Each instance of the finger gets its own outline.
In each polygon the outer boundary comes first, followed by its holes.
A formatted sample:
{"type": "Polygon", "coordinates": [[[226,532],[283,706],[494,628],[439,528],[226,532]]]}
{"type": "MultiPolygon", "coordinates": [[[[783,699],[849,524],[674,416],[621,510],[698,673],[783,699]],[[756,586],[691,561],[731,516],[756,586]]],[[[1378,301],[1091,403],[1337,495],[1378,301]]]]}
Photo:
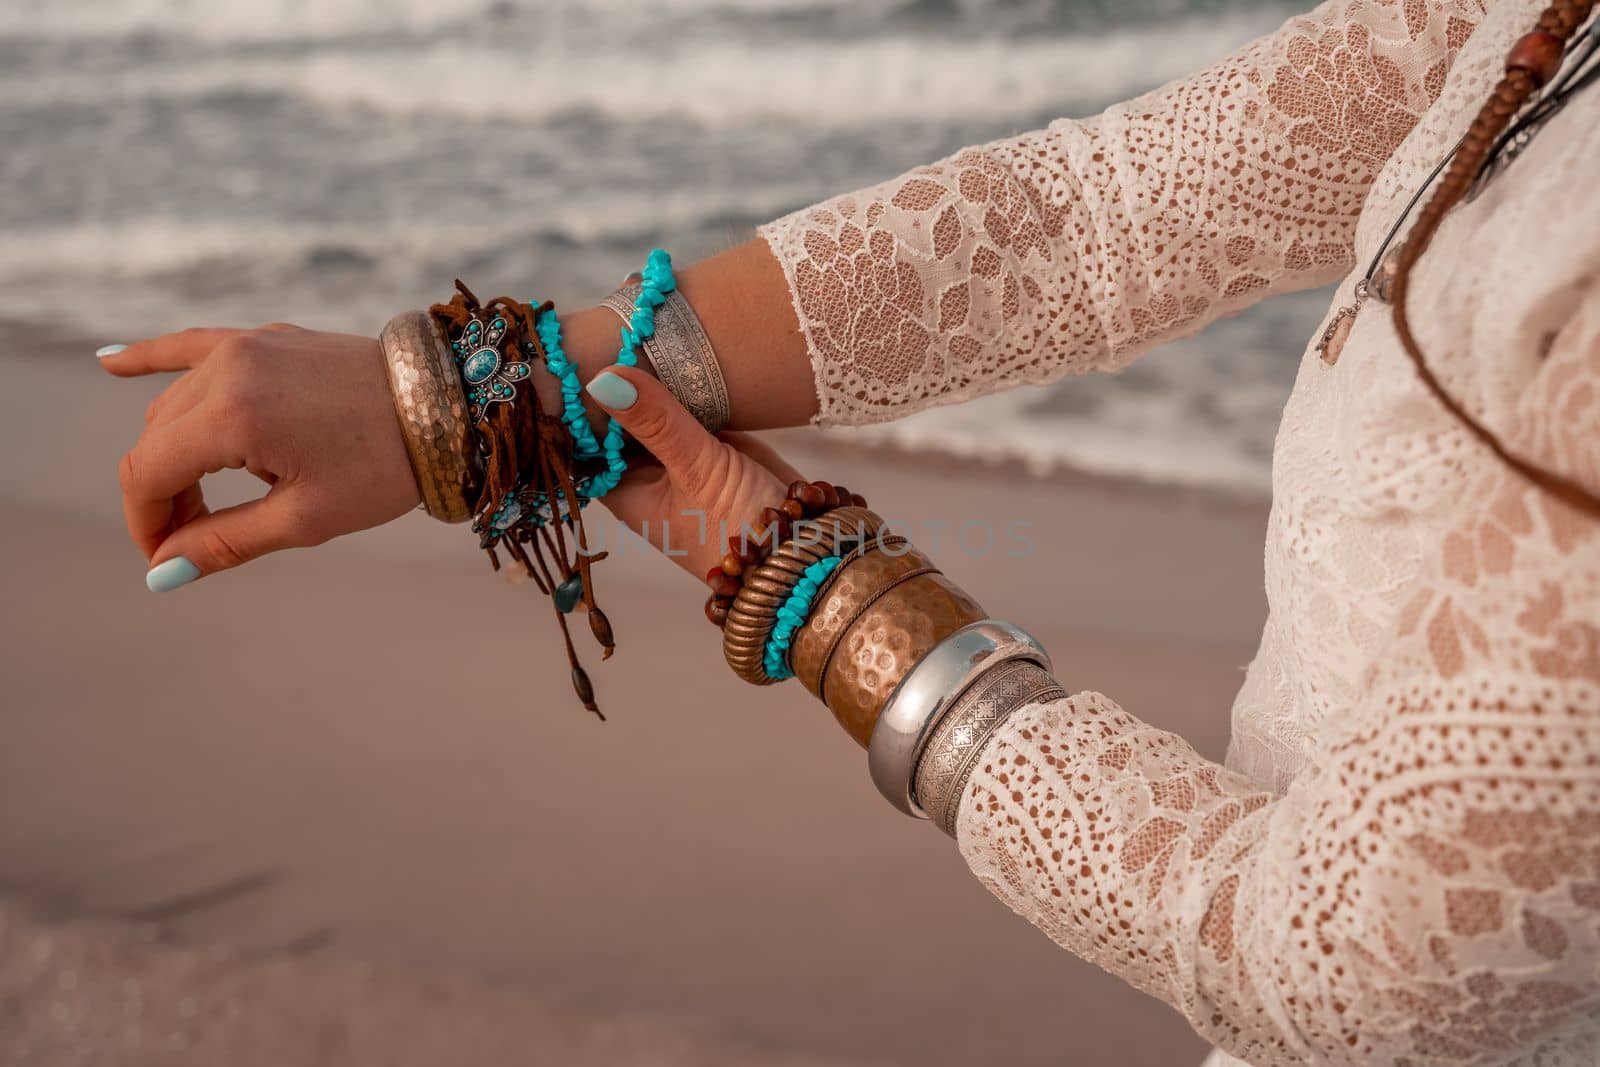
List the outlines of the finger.
{"type": "Polygon", "coordinates": [[[759,435],[744,432],[725,431],[719,435],[724,442],[766,468],[787,486],[806,479],[780,455],[759,435]]]}
{"type": "Polygon", "coordinates": [[[176,529],[202,516],[210,513],[203,496],[202,487],[197,484],[187,488],[174,497],[170,529],[176,529]]]}
{"type": "Polygon", "coordinates": [[[698,422],[659,381],[640,369],[614,366],[600,373],[587,384],[586,391],[646,449],[658,459],[677,487],[692,497],[702,488],[723,445],[698,422]]]}
{"type": "Polygon", "coordinates": [[[118,471],[123,497],[124,513],[131,537],[149,558],[175,525],[174,517],[179,499],[189,490],[197,487],[203,475],[246,465],[244,455],[229,444],[234,434],[198,410],[172,421],[149,426],[135,445],[123,458],[118,471]]]}
{"type": "Polygon", "coordinates": [[[147,407],[144,420],[146,426],[172,421],[196,408],[205,398],[206,390],[203,384],[197,380],[197,372],[190,371],[181,375],[156,396],[147,407]]]}
{"type": "Polygon", "coordinates": [[[146,539],[150,547],[141,546],[147,557],[158,550],[160,543],[176,529],[210,512],[205,502],[201,486],[195,484],[181,491],[172,501],[171,514],[165,529],[146,539]]]}
{"type": "Polygon", "coordinates": [[[199,365],[220,344],[251,331],[227,328],[192,328],[136,343],[100,359],[100,366],[118,377],[132,377],[152,373],[185,370],[199,365]]]}
{"type": "Polygon", "coordinates": [[[175,529],[160,545],[147,576],[147,586],[154,592],[166,592],[199,578],[242,565],[268,553],[300,545],[303,534],[300,523],[285,491],[277,490],[260,499],[199,516],[175,529]]]}

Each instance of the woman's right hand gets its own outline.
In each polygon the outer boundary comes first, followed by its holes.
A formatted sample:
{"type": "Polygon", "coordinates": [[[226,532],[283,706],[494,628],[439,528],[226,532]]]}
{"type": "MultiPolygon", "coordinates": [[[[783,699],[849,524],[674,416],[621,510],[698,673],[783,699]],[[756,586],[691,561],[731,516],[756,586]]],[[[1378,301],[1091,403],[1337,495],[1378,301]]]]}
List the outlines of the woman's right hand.
{"type": "Polygon", "coordinates": [[[152,591],[165,591],[280,549],[313,545],[392,520],[418,505],[419,495],[394,410],[380,346],[375,339],[275,325],[259,329],[191,329],[134,344],[100,360],[106,371],[121,377],[182,372],[147,410],[145,430],[118,468],[129,534],[152,565],[146,580],[152,591]],[[227,468],[248,470],[271,487],[261,499],[213,512],[206,506],[200,486],[202,476],[227,468]]]}
{"type": "Polygon", "coordinates": [[[612,367],[598,374],[587,386],[588,394],[660,463],[660,467],[636,465],[603,500],[616,517],[700,580],[727,553],[727,538],[755,524],[763,509],[781,504],[789,485],[802,477],[769,446],[751,434],[727,432],[714,435],[705,430],[660,381],[638,368],[612,367]]]}

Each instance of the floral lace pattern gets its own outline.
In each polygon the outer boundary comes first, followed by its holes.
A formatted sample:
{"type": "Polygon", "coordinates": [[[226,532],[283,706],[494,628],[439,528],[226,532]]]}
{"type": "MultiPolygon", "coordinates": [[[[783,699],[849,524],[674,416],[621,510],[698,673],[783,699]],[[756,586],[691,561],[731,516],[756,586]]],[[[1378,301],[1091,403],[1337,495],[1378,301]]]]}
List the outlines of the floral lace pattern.
{"type": "MultiPolygon", "coordinates": [[[[1224,768],[1095,692],[1021,709],[995,733],[962,797],[957,836],[968,864],[996,895],[1057,942],[1175,1006],[1234,1063],[1589,1064],[1600,1062],[1600,528],[1503,469],[1417,382],[1382,308],[1359,316],[1335,367],[1306,352],[1277,443],[1266,564],[1270,619],[1234,709],[1234,739],[1224,768]]],[[[1093,119],[960,154],[942,164],[775,223],[765,231],[790,278],[828,422],[866,422],[1017,383],[1111,366],[1271,292],[1324,281],[1371,256],[1421,178],[1458,138],[1494,82],[1510,44],[1534,23],[1538,0],[1499,0],[1488,9],[1447,0],[1349,0],[1327,4],[1209,72],[1093,119]]],[[[1418,333],[1445,385],[1518,452],[1600,489],[1600,198],[1578,193],[1600,177],[1600,96],[1574,102],[1480,198],[1453,213],[1413,281],[1418,333]]]]}
{"type": "Polygon", "coordinates": [[[1479,0],[1341,0],[1322,7],[1215,67],[1086,121],[1060,120],[1044,130],[960,152],[947,160],[770,223],[761,230],[784,269],[813,360],[823,424],[861,424],[893,418],[930,404],[955,402],[1003,387],[1120,366],[1160,343],[1183,336],[1270,293],[1327,284],[1351,268],[1354,226],[1375,175],[1440,91],[1451,60],[1482,13],[1479,0]]]}
{"type": "MultiPolygon", "coordinates": [[[[963,855],[989,888],[1054,940],[1177,1007],[1206,1037],[1249,1064],[1595,1063],[1600,1036],[1600,529],[1504,473],[1480,468],[1461,487],[1493,502],[1484,514],[1463,513],[1409,592],[1390,645],[1353,703],[1315,732],[1315,756],[1283,793],[1201,758],[1181,738],[1147,727],[1100,694],[1086,693],[1014,714],[982,757],[957,824],[963,855]]],[[[1590,328],[1585,402],[1590,419],[1600,418],[1600,333],[1590,328]]]]}

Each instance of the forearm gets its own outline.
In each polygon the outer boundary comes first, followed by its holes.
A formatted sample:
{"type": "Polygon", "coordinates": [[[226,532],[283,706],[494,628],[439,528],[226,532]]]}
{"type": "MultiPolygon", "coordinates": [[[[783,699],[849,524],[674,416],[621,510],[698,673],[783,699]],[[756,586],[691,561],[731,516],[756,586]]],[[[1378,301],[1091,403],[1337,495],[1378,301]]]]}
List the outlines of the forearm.
{"type": "MultiPolygon", "coordinates": [[[[733,429],[874,422],[1011,386],[1121,366],[1141,353],[1273,293],[1328,282],[1350,267],[1356,218],[1376,170],[1437,92],[1420,84],[1367,83],[1361,72],[1379,62],[1446,68],[1479,12],[1476,0],[1438,0],[1415,24],[1371,0],[1333,0],[1204,72],[1102,114],[969,149],[869,189],[849,193],[767,224],[757,238],[679,272],[679,286],[708,333],[727,384],[733,429]],[[1336,121],[1305,83],[1326,73],[1359,88],[1349,122],[1336,121]],[[1318,182],[1297,181],[1309,155],[1317,160],[1318,182]],[[1360,25],[1364,50],[1345,46],[1345,33],[1360,25]]],[[[616,359],[619,322],[611,312],[596,306],[564,316],[568,351],[585,382],[616,359]]]]}
{"type": "MultiPolygon", "coordinates": [[[[1488,630],[1458,664],[1439,665],[1433,626],[1402,625],[1360,691],[1318,737],[1318,763],[1282,793],[1203,757],[1178,736],[1156,729],[1095,692],[1064,695],[1038,651],[1006,634],[924,554],[875,533],[862,553],[849,536],[830,546],[826,518],[821,549],[790,552],[801,564],[833,554],[840,562],[797,600],[794,562],[761,564],[756,595],[740,590],[728,619],[724,647],[740,676],[759,683],[780,675],[738,653],[761,642],[762,596],[804,620],[782,651],[793,674],[867,750],[874,783],[903,810],[920,809],[957,837],[965,859],[989,889],[1056,942],[1169,1003],[1209,1039],[1251,1063],[1366,1063],[1428,1058],[1432,1045],[1473,1050],[1460,1059],[1488,1063],[1487,1052],[1563,1039],[1596,1010],[1591,972],[1599,945],[1592,888],[1600,829],[1581,817],[1600,801],[1594,762],[1572,756],[1597,751],[1595,673],[1566,660],[1529,672],[1519,630],[1488,630]],[[1465,974],[1480,974],[1491,998],[1462,983],[1465,974]]],[[[1516,546],[1517,569],[1473,578],[1474,588],[1446,602],[1469,619],[1523,612],[1542,579],[1568,592],[1540,633],[1562,633],[1595,612],[1584,543],[1554,548],[1532,524],[1516,546]]],[[[840,510],[838,523],[854,532],[857,518],[840,510]]]]}
{"type": "Polygon", "coordinates": [[[1402,6],[1373,0],[1331,0],[1206,70],[1084,120],[1064,119],[1036,131],[970,148],[875,186],[836,197],[761,228],[788,277],[812,360],[824,425],[877,423],[1026,383],[1039,385],[1071,374],[1118,369],[1144,353],[1271,295],[1335,281],[1353,264],[1357,219],[1379,169],[1432,100],[1462,40],[1481,13],[1479,0],[1435,0],[1402,6]]]}
{"type": "MultiPolygon", "coordinates": [[[[727,388],[731,413],[730,429],[757,430],[805,424],[817,413],[818,400],[805,345],[783,272],[765,242],[755,239],[678,271],[678,287],[698,317],[716,354],[727,388]]],[[[580,379],[585,382],[616,361],[621,321],[610,309],[596,305],[562,316],[566,353],[577,366],[580,379]]],[[[548,410],[558,402],[555,379],[544,376],[534,379],[548,410]]],[[[590,421],[602,426],[606,415],[588,399],[590,421]]]]}

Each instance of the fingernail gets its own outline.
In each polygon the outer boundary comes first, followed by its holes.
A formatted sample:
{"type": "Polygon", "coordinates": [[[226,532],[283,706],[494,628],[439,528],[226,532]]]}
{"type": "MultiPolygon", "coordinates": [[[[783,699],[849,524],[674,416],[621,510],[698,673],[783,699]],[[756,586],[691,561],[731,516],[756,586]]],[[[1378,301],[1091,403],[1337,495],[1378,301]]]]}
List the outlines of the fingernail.
{"type": "Polygon", "coordinates": [[[638,396],[635,386],[622,377],[609,371],[602,371],[587,383],[586,391],[601,404],[611,410],[626,410],[632,407],[638,396]]]}
{"type": "Polygon", "coordinates": [[[167,592],[189,583],[200,576],[200,569],[185,557],[178,556],[157,565],[149,570],[146,577],[147,588],[152,592],[167,592]]]}
{"type": "Polygon", "coordinates": [[[95,353],[97,357],[103,359],[117,354],[125,350],[128,346],[125,344],[111,344],[99,348],[95,353]]]}

